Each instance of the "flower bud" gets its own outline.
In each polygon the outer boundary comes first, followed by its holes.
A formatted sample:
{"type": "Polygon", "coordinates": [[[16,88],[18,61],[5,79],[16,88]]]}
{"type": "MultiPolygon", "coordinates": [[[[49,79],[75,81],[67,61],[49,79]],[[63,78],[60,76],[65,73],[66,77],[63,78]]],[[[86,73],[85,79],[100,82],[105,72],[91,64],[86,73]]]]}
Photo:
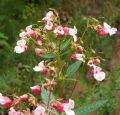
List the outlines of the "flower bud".
{"type": "Polygon", "coordinates": [[[28,51],[30,49],[28,45],[25,46],[25,51],[28,51]]]}
{"type": "Polygon", "coordinates": [[[45,75],[47,75],[49,72],[50,71],[46,68],[41,71],[39,72],[45,75]]]}
{"type": "Polygon", "coordinates": [[[39,48],[35,48],[35,51],[36,55],[40,55],[43,54],[43,50],[39,48]]]}
{"type": "Polygon", "coordinates": [[[64,112],[64,108],[62,103],[58,103],[60,104],[57,104],[56,108],[55,106],[56,111],[61,112],[59,113],[64,112]]]}
{"type": "Polygon", "coordinates": [[[105,37],[108,33],[103,29],[105,28],[100,28],[102,29],[98,30],[98,35],[101,37],[105,37]]]}
{"type": "Polygon", "coordinates": [[[40,95],[41,91],[41,87],[39,85],[35,85],[37,86],[30,87],[32,91],[35,95],[40,95]]]}
{"type": "Polygon", "coordinates": [[[2,105],[8,108],[10,108],[11,107],[13,103],[10,99],[11,98],[9,98],[5,96],[3,96],[4,102],[2,105]]]}
{"type": "Polygon", "coordinates": [[[41,46],[42,45],[42,41],[41,40],[37,40],[35,43],[36,46],[41,46]]]}
{"type": "Polygon", "coordinates": [[[85,49],[80,45],[76,47],[77,51],[81,52],[85,49]]]}
{"type": "Polygon", "coordinates": [[[20,96],[21,101],[28,101],[29,97],[27,94],[23,94],[25,95],[20,96]]]}
{"type": "Polygon", "coordinates": [[[85,62],[85,61],[84,57],[85,58],[84,54],[73,54],[71,57],[72,60],[78,60],[84,62],[85,62]]]}

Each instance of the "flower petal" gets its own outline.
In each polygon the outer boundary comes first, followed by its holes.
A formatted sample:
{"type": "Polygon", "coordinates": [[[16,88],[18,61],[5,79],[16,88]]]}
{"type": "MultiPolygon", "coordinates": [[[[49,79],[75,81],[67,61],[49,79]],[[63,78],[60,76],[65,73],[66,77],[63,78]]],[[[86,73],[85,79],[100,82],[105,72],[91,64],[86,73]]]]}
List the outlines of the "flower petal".
{"type": "Polygon", "coordinates": [[[98,81],[103,81],[105,78],[105,73],[103,72],[99,72],[94,74],[94,78],[98,81]]]}
{"type": "Polygon", "coordinates": [[[75,112],[72,110],[65,110],[66,115],[75,115],[75,112]]]}

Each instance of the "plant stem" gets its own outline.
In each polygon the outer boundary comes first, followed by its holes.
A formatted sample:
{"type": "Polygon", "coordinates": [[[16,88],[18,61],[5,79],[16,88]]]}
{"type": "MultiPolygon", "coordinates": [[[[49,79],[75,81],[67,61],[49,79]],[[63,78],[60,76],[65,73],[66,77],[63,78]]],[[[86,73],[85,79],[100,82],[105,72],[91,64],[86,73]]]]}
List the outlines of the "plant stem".
{"type": "Polygon", "coordinates": [[[49,109],[50,99],[51,95],[51,91],[49,91],[48,98],[48,102],[47,106],[49,109]]]}
{"type": "Polygon", "coordinates": [[[57,43],[57,49],[56,47],[57,53],[57,82],[58,88],[57,86],[58,90],[58,97],[62,98],[63,96],[63,85],[64,85],[62,72],[61,69],[62,67],[61,62],[60,49],[60,40],[58,40],[57,43]]]}
{"type": "Polygon", "coordinates": [[[89,26],[89,19],[87,22],[87,25],[81,37],[81,39],[83,39],[85,35],[85,33],[86,33],[89,26]]]}

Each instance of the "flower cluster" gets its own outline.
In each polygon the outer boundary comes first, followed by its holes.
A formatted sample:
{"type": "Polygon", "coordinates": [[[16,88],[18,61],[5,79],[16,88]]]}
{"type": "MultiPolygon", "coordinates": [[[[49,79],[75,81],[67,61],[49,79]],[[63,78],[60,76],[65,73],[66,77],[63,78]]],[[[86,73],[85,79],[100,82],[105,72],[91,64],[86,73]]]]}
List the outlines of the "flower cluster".
{"type": "Polygon", "coordinates": [[[109,34],[111,36],[115,34],[116,34],[117,30],[117,28],[113,27],[112,27],[105,22],[104,22],[102,27],[102,25],[98,25],[98,30],[97,28],[98,34],[100,37],[104,37],[109,34]]]}
{"type": "Polygon", "coordinates": [[[63,27],[55,22],[57,17],[55,15],[52,11],[49,11],[43,19],[46,23],[45,27],[43,27],[47,30],[48,30],[52,31],[55,35],[55,36],[59,38],[60,37],[65,35],[69,35],[73,37],[75,43],[77,40],[77,35],[76,37],[77,31],[77,30],[75,26],[73,27],[75,28],[63,27]]]}
{"type": "MultiPolygon", "coordinates": [[[[36,107],[32,112],[29,110],[16,110],[14,107],[19,104],[23,102],[28,102],[26,103],[30,102],[29,103],[33,104],[34,100],[35,101],[33,97],[33,95],[29,94],[25,94],[21,96],[17,97],[19,96],[14,97],[14,101],[13,101],[9,98],[5,96],[2,96],[2,94],[0,94],[0,105],[5,107],[10,108],[8,115],[47,115],[47,111],[50,111],[45,104],[41,104],[40,102],[35,104],[36,106],[36,107]],[[31,103],[31,99],[32,99],[32,103],[31,103]]],[[[72,110],[74,107],[74,101],[70,99],[68,100],[70,101],[63,102],[65,101],[61,102],[57,100],[54,100],[54,104],[53,101],[49,103],[51,108],[51,109],[55,109],[56,111],[62,113],[60,112],[65,112],[66,114],[67,115],[75,115],[74,111],[72,110]]],[[[30,88],[32,92],[35,96],[40,95],[42,91],[41,87],[38,85],[31,87],[30,88]]]]}

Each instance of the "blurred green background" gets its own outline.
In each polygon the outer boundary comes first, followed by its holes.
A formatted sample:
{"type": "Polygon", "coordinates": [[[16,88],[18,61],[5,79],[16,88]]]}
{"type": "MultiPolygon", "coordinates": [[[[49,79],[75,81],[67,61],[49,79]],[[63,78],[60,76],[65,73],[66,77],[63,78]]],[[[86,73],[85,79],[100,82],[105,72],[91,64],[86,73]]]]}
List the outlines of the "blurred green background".
{"type": "MultiPolygon", "coordinates": [[[[76,25],[78,31],[78,35],[81,36],[85,27],[84,25],[86,24],[85,17],[91,16],[100,20],[101,22],[106,21],[110,24],[114,26],[119,27],[120,23],[120,0],[0,0],[0,92],[6,94],[11,94],[15,92],[21,94],[26,92],[29,88],[31,86],[36,82],[40,83],[39,77],[32,70],[31,72],[34,63],[32,59],[37,57],[31,53],[28,53],[20,55],[14,53],[14,47],[19,37],[20,30],[25,28],[27,25],[34,24],[38,21],[42,19],[42,18],[49,9],[49,8],[53,8],[57,10],[60,14],[61,20],[62,25],[76,25]]],[[[119,37],[113,37],[109,39],[103,39],[99,40],[98,36],[94,35],[91,31],[86,32],[88,39],[86,39],[86,47],[89,46],[89,42],[93,43],[92,44],[92,48],[96,49],[96,52],[102,52],[101,54],[97,53],[107,61],[103,61],[103,67],[107,74],[107,79],[104,83],[98,84],[98,87],[93,91],[94,93],[93,95],[97,97],[97,99],[109,99],[109,103],[107,103],[104,107],[99,110],[98,114],[103,115],[110,115],[116,113],[116,107],[118,104],[116,101],[116,94],[120,88],[120,69],[119,62],[120,58],[119,54],[120,44],[119,37]],[[118,58],[115,57],[118,56],[118,58]]],[[[80,103],[77,105],[82,105],[91,101],[91,96],[90,98],[89,93],[82,94],[76,99],[80,103]]],[[[89,87],[83,79],[80,87],[89,87]]]]}

